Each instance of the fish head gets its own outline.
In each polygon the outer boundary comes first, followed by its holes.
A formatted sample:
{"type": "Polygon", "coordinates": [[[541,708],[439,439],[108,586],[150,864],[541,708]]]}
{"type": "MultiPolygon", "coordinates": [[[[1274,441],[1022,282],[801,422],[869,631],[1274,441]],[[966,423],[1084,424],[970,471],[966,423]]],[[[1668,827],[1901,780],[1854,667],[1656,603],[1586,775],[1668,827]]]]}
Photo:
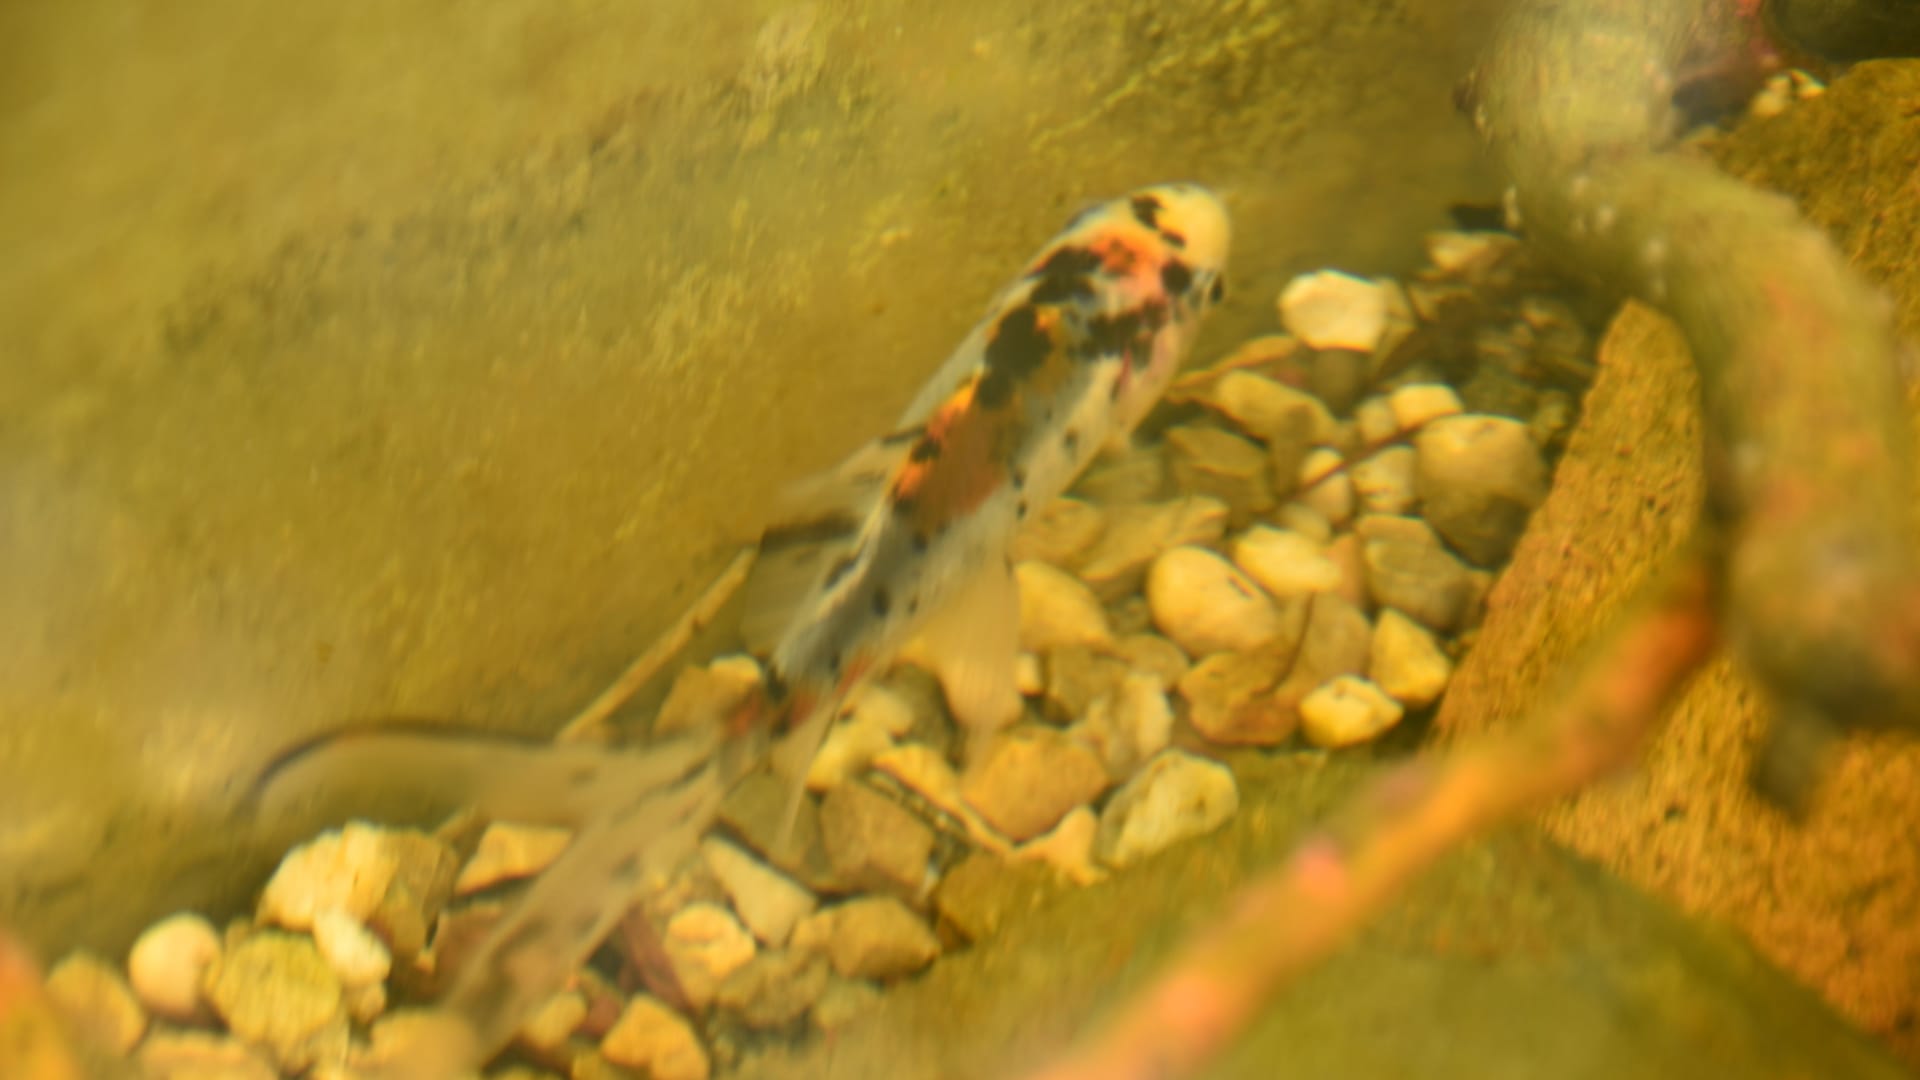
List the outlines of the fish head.
{"type": "Polygon", "coordinates": [[[1126,198],[1131,212],[1164,239],[1191,274],[1191,284],[1182,291],[1186,300],[1200,310],[1218,301],[1218,289],[1230,252],[1231,231],[1226,206],[1213,191],[1194,183],[1167,183],[1139,189],[1126,198]]]}

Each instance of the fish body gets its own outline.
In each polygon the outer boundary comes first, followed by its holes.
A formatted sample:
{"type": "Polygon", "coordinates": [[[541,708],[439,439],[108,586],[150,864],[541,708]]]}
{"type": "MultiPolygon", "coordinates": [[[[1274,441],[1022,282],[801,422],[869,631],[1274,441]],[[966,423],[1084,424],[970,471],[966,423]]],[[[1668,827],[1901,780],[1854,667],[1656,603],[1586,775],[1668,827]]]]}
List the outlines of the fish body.
{"type": "Polygon", "coordinates": [[[746,636],[768,643],[771,680],[791,701],[789,721],[799,726],[841,700],[855,684],[918,636],[958,718],[972,730],[990,730],[1012,719],[1020,706],[1012,675],[1019,609],[1005,552],[1022,520],[1063,492],[1103,448],[1123,443],[1167,388],[1206,311],[1219,300],[1230,240],[1227,213],[1217,196],[1193,184],[1147,187],[1084,211],[1027,264],[1019,278],[995,296],[985,316],[908,408],[892,432],[856,452],[833,476],[807,484],[799,500],[812,503],[763,541],[766,588],[750,586],[746,636]]]}

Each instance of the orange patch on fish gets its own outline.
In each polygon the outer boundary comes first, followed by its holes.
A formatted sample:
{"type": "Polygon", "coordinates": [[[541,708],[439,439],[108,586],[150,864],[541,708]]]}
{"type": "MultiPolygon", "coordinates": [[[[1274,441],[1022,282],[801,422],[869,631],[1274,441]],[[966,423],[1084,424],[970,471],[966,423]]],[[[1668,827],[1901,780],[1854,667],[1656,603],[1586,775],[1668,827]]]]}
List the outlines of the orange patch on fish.
{"type": "Polygon", "coordinates": [[[967,382],[933,413],[925,433],[899,471],[892,489],[893,500],[924,537],[982,505],[1001,485],[1016,418],[1011,410],[982,408],[978,399],[979,377],[967,382]]]}

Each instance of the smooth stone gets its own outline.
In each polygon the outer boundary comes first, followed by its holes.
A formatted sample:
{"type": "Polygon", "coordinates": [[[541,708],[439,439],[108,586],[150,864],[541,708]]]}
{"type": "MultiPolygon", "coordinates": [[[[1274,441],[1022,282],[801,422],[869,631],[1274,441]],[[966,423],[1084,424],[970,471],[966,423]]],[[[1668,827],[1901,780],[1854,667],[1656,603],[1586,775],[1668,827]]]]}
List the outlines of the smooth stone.
{"type": "Polygon", "coordinates": [[[311,930],[315,916],[322,910],[339,909],[378,932],[396,957],[408,960],[424,947],[435,919],[451,894],[460,863],[448,844],[418,831],[386,829],[352,821],[342,829],[329,831],[287,853],[262,893],[258,908],[258,922],[299,931],[311,930]]]}
{"type": "Polygon", "coordinates": [[[837,877],[856,888],[888,891],[910,898],[922,898],[933,885],[930,863],[935,843],[934,831],[914,813],[867,785],[851,779],[827,792],[820,809],[822,840],[837,877]]]}
{"type": "Polygon", "coordinates": [[[1338,423],[1323,402],[1311,394],[1264,376],[1244,371],[1232,371],[1221,376],[1203,401],[1226,417],[1248,434],[1268,445],[1280,440],[1298,440],[1309,446],[1330,444],[1336,438],[1338,423]]]}
{"type": "Polygon", "coordinates": [[[1370,741],[1396,725],[1405,713],[1402,706],[1369,681],[1358,676],[1342,675],[1329,680],[1308,694],[1299,704],[1302,732],[1311,744],[1325,748],[1347,747],[1370,741]]]}
{"type": "Polygon", "coordinates": [[[473,855],[460,870],[453,887],[454,895],[463,896],[486,889],[500,883],[534,876],[548,867],[567,848],[573,833],[566,827],[494,822],[488,824],[473,855]]]}
{"type": "Polygon", "coordinates": [[[1354,464],[1349,472],[1360,511],[1365,513],[1404,514],[1412,508],[1416,500],[1415,485],[1416,451],[1411,447],[1397,445],[1383,448],[1354,464]]]}
{"type": "Polygon", "coordinates": [[[94,1044],[117,1056],[128,1055],[147,1030],[148,1017],[134,993],[115,966],[91,952],[77,951],[62,959],[46,976],[44,985],[48,997],[71,1026],[94,1044]]]}
{"type": "Polygon", "coordinates": [[[820,949],[828,958],[835,972],[846,978],[888,980],[908,975],[927,967],[939,954],[939,941],[923,920],[904,904],[893,897],[859,897],[809,916],[796,931],[794,947],[820,949]]]}
{"type": "Polygon", "coordinates": [[[692,1004],[703,1007],[711,1003],[721,983],[731,974],[752,959],[758,949],[754,938],[729,909],[709,901],[696,901],[679,910],[668,921],[660,942],[678,983],[692,1004]]]}
{"type": "Polygon", "coordinates": [[[1072,807],[1095,800],[1109,783],[1105,767],[1090,749],[1060,731],[1027,724],[1009,730],[993,741],[979,760],[961,776],[961,792],[967,803],[989,824],[1012,841],[1024,841],[1051,829],[1072,807]]]}
{"type": "Polygon", "coordinates": [[[1072,728],[1072,733],[1086,743],[1100,755],[1111,778],[1122,781],[1141,763],[1166,747],[1171,739],[1174,715],[1160,679],[1151,673],[1130,670],[1116,692],[1095,702],[1082,722],[1072,728]]]}
{"type": "Polygon", "coordinates": [[[1296,501],[1285,504],[1276,511],[1271,520],[1278,527],[1287,529],[1324,544],[1332,541],[1334,533],[1333,524],[1324,514],[1300,502],[1296,501]]]}
{"type": "Polygon", "coordinates": [[[758,664],[747,656],[721,658],[708,665],[688,665],[680,670],[654,720],[652,732],[657,737],[689,732],[705,731],[724,723],[760,692],[763,680],[758,664]]]}
{"type": "Polygon", "coordinates": [[[1338,451],[1328,448],[1318,448],[1309,453],[1300,468],[1295,499],[1320,514],[1336,527],[1345,523],[1353,516],[1355,504],[1353,482],[1345,466],[1345,459],[1338,451]]]}
{"type": "Polygon", "coordinates": [[[1320,593],[1313,598],[1306,629],[1300,648],[1286,677],[1271,693],[1276,706],[1288,711],[1297,726],[1299,706],[1308,695],[1328,680],[1341,675],[1360,675],[1365,672],[1370,655],[1372,626],[1361,609],[1336,593],[1320,593]]]}
{"type": "Polygon", "coordinates": [[[1238,810],[1238,792],[1231,770],[1221,764],[1181,750],[1163,750],[1114,794],[1100,816],[1094,847],[1099,860],[1113,867],[1125,867],[1185,839],[1205,834],[1227,821],[1238,810]]]}
{"type": "Polygon", "coordinates": [[[1452,675],[1453,664],[1434,636],[1424,627],[1395,609],[1382,609],[1376,620],[1368,671],[1370,680],[1388,695],[1408,708],[1420,708],[1436,700],[1444,690],[1452,675]]]}
{"type": "Polygon", "coordinates": [[[1015,567],[1015,577],[1019,595],[1019,626],[1020,648],[1036,654],[1071,646],[1102,648],[1112,645],[1114,638],[1104,606],[1090,588],[1077,577],[1050,564],[1038,562],[1020,562],[1015,567]]]}
{"type": "Polygon", "coordinates": [[[1416,488],[1426,519],[1458,552],[1477,565],[1491,568],[1507,558],[1534,508],[1546,498],[1548,476],[1545,462],[1525,423],[1503,417],[1467,415],[1437,419],[1425,425],[1416,436],[1417,459],[1416,488]]]}
{"type": "Polygon", "coordinates": [[[1276,604],[1253,580],[1212,550],[1191,546],[1171,549],[1154,562],[1148,576],[1146,593],[1156,627],[1193,657],[1225,651],[1245,652],[1296,639],[1301,620],[1299,603],[1276,604]]]}
{"type": "Polygon", "coordinates": [[[255,932],[228,946],[209,974],[206,991],[209,1002],[233,1034],[247,1043],[267,1050],[283,1069],[300,1072],[320,1061],[338,1061],[348,1049],[349,1023],[340,983],[310,937],[269,930],[255,932]]]}
{"type": "Polygon", "coordinates": [[[1363,399],[1354,408],[1354,420],[1360,441],[1363,447],[1371,449],[1392,441],[1399,436],[1401,430],[1388,399],[1383,396],[1374,396],[1363,399]]]}
{"type": "Polygon", "coordinates": [[[1215,543],[1224,536],[1229,512],[1225,503],[1207,496],[1189,496],[1165,502],[1112,508],[1109,512],[1108,527],[1079,568],[1079,574],[1102,599],[1111,601],[1138,591],[1148,566],[1165,551],[1182,545],[1215,543]]]}
{"type": "Polygon", "coordinates": [[[1341,568],[1328,558],[1324,544],[1298,532],[1266,526],[1255,526],[1236,538],[1231,545],[1232,561],[1277,601],[1337,589],[1341,583],[1341,568]]]}
{"type": "Polygon", "coordinates": [[[1376,607],[1397,609],[1439,634],[1451,633],[1467,622],[1479,590],[1467,566],[1446,548],[1432,528],[1419,518],[1371,514],[1357,523],[1356,532],[1361,538],[1370,596],[1376,607]]]}
{"type": "Polygon", "coordinates": [[[316,915],[312,932],[313,939],[323,958],[346,990],[357,990],[384,982],[391,970],[393,957],[384,943],[362,924],[344,911],[330,909],[316,915]]]}
{"type": "Polygon", "coordinates": [[[1077,498],[1059,496],[1026,518],[1010,542],[1009,558],[1017,563],[1031,561],[1066,567],[1073,566],[1098,539],[1106,529],[1106,512],[1098,506],[1077,498]]]}
{"type": "Polygon", "coordinates": [[[1375,282],[1332,270],[1299,275],[1282,290],[1278,303],[1281,319],[1287,331],[1316,349],[1339,348],[1370,352],[1378,345],[1386,327],[1388,302],[1385,288],[1375,282]]]}
{"type": "Polygon", "coordinates": [[[1437,383],[1414,383],[1401,386],[1391,392],[1388,401],[1399,431],[1403,433],[1415,431],[1430,421],[1463,413],[1465,408],[1458,394],[1448,385],[1437,383]]]}
{"type": "Polygon", "coordinates": [[[1230,526],[1243,525],[1255,515],[1271,510],[1275,504],[1267,451],[1252,441],[1209,425],[1190,425],[1169,429],[1165,435],[1172,477],[1179,491],[1219,498],[1228,508],[1230,526]]]}
{"type": "Polygon", "coordinates": [[[1274,700],[1271,691],[1287,672],[1291,656],[1270,649],[1252,653],[1218,653],[1200,660],[1179,682],[1178,690],[1188,704],[1188,722],[1209,742],[1226,745],[1276,745],[1290,738],[1298,724],[1294,711],[1274,700]]]}
{"type": "Polygon", "coordinates": [[[798,949],[762,952],[726,979],[719,989],[715,1004],[740,1016],[749,1027],[758,1030],[782,1029],[802,1017],[819,999],[826,990],[830,976],[829,963],[817,953],[798,949]]]}
{"type": "Polygon", "coordinates": [[[644,1070],[651,1080],[707,1080],[711,1073],[711,1062],[706,1049],[689,1021],[658,999],[646,994],[638,994],[628,1002],[619,1019],[599,1044],[599,1052],[608,1061],[626,1068],[644,1070]]]}
{"type": "Polygon", "coordinates": [[[195,913],[179,913],[158,921],[141,933],[130,950],[127,964],[130,988],[145,1008],[154,1015],[180,1022],[191,1022],[203,1014],[202,986],[207,971],[221,953],[221,938],[208,919],[195,913]]]}
{"type": "Polygon", "coordinates": [[[744,849],[724,839],[710,836],[702,840],[700,848],[703,862],[726,893],[735,912],[757,939],[771,946],[784,945],[797,922],[817,909],[818,898],[786,875],[766,864],[744,849]]]}

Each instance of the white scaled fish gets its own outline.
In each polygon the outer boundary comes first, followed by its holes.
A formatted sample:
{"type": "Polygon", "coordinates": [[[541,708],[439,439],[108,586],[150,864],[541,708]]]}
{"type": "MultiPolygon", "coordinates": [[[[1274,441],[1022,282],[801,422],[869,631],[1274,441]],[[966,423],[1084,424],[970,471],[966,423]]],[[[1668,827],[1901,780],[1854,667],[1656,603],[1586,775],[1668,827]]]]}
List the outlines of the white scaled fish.
{"type": "Polygon", "coordinates": [[[887,435],[856,452],[833,475],[805,484],[790,522],[767,532],[742,631],[751,649],[768,653],[775,690],[787,694],[785,719],[799,731],[789,745],[809,755],[839,704],[858,681],[890,662],[911,639],[939,676],[954,714],[971,732],[991,732],[1017,717],[1021,704],[1013,682],[1019,605],[1006,554],[1011,536],[1026,516],[1066,490],[1103,447],[1122,444],[1160,397],[1190,346],[1202,315],[1220,299],[1230,237],[1226,209],[1211,192],[1189,183],[1148,187],[1080,213],[992,302],[986,315],[887,435]]]}

